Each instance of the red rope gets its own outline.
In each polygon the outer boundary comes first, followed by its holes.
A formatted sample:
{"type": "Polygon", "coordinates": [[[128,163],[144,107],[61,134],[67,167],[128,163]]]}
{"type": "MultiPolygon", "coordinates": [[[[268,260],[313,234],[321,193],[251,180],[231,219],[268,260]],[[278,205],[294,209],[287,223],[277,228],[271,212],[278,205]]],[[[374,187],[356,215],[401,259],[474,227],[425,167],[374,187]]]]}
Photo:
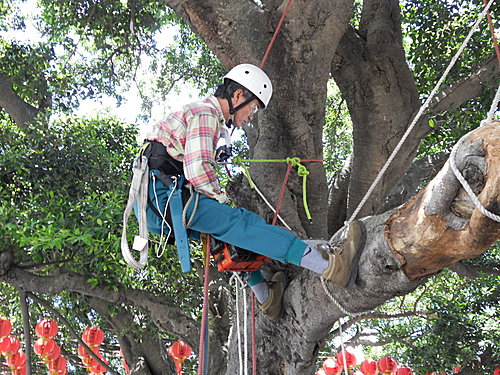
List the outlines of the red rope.
{"type": "MultiPolygon", "coordinates": [[[[256,345],[256,336],[255,313],[255,296],[252,292],[251,307],[251,312],[252,318],[251,322],[252,340],[252,365],[253,367],[252,374],[255,375],[257,374],[257,368],[256,345]]],[[[261,62],[260,67],[262,69],[273,46],[280,29],[283,23],[290,6],[293,0],[289,0],[286,6],[282,16],[267,49],[261,62]]],[[[279,205],[276,210],[276,214],[273,220],[273,226],[276,222],[279,210],[279,207],[281,204],[282,196],[278,202],[279,205]]],[[[286,184],[291,166],[291,163],[289,163],[287,174],[282,190],[284,193],[284,188],[286,184]]]]}
{"type": "Polygon", "coordinates": [[[280,29],[285,18],[289,8],[293,0],[289,0],[277,27],[271,40],[263,58],[261,62],[260,67],[262,69],[272,48],[280,29]]]}
{"type": "MultiPolygon", "coordinates": [[[[499,63],[500,65],[500,51],[496,37],[490,13],[488,8],[487,12],[487,16],[489,27],[492,37],[497,57],[499,63]]],[[[488,2],[487,0],[483,0],[485,7],[487,6],[488,2]]]]}
{"type": "Polygon", "coordinates": [[[205,327],[207,323],[208,299],[209,272],[210,264],[209,266],[210,248],[210,241],[211,243],[210,235],[207,235],[205,261],[204,289],[202,317],[200,333],[200,340],[198,356],[198,375],[203,375],[204,366],[207,366],[204,362],[205,346],[205,340],[207,339],[205,336],[205,327]]]}
{"type": "Polygon", "coordinates": [[[287,183],[290,173],[292,165],[292,163],[288,161],[288,166],[281,189],[278,200],[274,217],[272,222],[272,226],[276,224],[279,213],[284,195],[287,183]]]}
{"type": "Polygon", "coordinates": [[[252,293],[251,304],[251,324],[252,344],[251,342],[252,350],[252,374],[255,375],[257,374],[257,367],[256,346],[256,334],[255,313],[255,295],[256,294],[252,293]]]}

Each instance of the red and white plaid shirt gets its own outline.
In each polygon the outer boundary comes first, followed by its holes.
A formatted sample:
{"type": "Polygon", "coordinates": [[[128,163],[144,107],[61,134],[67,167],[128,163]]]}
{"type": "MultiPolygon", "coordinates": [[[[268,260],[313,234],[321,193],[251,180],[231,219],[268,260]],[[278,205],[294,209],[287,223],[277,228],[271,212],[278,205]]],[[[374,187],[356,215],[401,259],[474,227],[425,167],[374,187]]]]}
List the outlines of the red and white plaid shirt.
{"type": "Polygon", "coordinates": [[[221,190],[215,170],[215,154],[220,136],[221,127],[225,125],[225,120],[219,103],[216,97],[209,96],[200,101],[185,105],[181,111],[173,113],[164,120],[154,125],[152,131],[146,136],[150,140],[157,140],[166,146],[167,151],[174,159],[183,162],[185,178],[194,186],[195,190],[217,200],[222,203],[227,202],[227,195],[221,190]]]}

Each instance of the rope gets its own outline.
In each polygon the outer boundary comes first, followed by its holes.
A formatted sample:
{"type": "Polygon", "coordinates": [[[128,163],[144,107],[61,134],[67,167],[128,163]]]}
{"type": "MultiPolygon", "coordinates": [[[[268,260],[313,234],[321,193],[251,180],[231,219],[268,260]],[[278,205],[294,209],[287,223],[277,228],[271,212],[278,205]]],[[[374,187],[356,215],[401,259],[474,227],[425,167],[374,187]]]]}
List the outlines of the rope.
{"type": "MultiPolygon", "coordinates": [[[[323,159],[301,159],[297,157],[291,157],[284,159],[243,159],[239,157],[234,157],[232,163],[232,164],[241,166],[244,169],[244,173],[248,181],[251,188],[256,190],[266,203],[275,213],[275,217],[279,211],[279,207],[275,210],[268,202],[257,188],[251,177],[248,169],[245,163],[258,162],[284,162],[288,163],[288,168],[280,194],[280,197],[278,203],[280,206],[284,194],[284,190],[289,176],[289,171],[292,166],[296,166],[298,176],[303,177],[303,184],[302,182],[303,194],[302,196],[304,209],[308,220],[312,224],[312,219],[307,201],[307,177],[309,172],[305,166],[300,162],[323,162],[323,159]]],[[[290,227],[278,216],[283,224],[291,231],[290,227]]],[[[275,220],[273,224],[275,224],[275,220]]]]}
{"type": "Polygon", "coordinates": [[[272,225],[276,224],[278,214],[280,210],[282,201],[284,196],[284,194],[292,166],[292,162],[288,162],[287,168],[284,179],[279,196],[277,206],[276,204],[276,209],[275,214],[272,221],[272,225]]]}
{"type": "Polygon", "coordinates": [[[482,204],[465,179],[461,173],[458,169],[455,162],[455,158],[458,147],[463,143],[465,137],[462,137],[453,148],[449,158],[450,162],[450,166],[456,177],[459,181],[467,193],[477,209],[485,216],[497,222],[500,222],[500,215],[497,215],[487,210],[482,204]]]}
{"type": "Polygon", "coordinates": [[[496,93],[496,94],[494,98],[490,109],[487,115],[487,117],[485,121],[481,124],[487,123],[492,121],[495,113],[498,107],[500,100],[500,84],[499,86],[496,93]]]}
{"type": "Polygon", "coordinates": [[[256,332],[255,311],[255,295],[252,291],[251,302],[251,317],[252,339],[252,369],[253,367],[252,375],[256,375],[257,373],[257,359],[255,354],[256,352],[256,332]]]}
{"type": "Polygon", "coordinates": [[[204,375],[204,369],[206,366],[204,355],[205,355],[205,341],[210,339],[206,337],[208,330],[204,330],[206,326],[208,329],[207,313],[208,315],[208,297],[209,275],[209,268],[210,246],[211,240],[210,235],[207,235],[205,259],[204,291],[203,298],[202,320],[200,330],[200,339],[198,361],[198,370],[197,375],[204,375]]]}
{"type": "Polygon", "coordinates": [[[425,102],[421,107],[417,114],[398,144],[380,171],[356,209],[346,223],[348,225],[353,222],[381,179],[382,177],[408,137],[410,133],[416,125],[429,106],[431,101],[455,64],[461,54],[470,40],[473,34],[477,29],[481,21],[494,0],[490,0],[488,4],[481,13],[478,19],[465,39],[457,52],[454,56],[440,79],[425,102]]]}
{"type": "Polygon", "coordinates": [[[274,44],[274,43],[282,25],[290,6],[293,0],[289,0],[284,11],[272,38],[265,53],[260,65],[261,70],[262,69],[274,44]]]}
{"type": "MultiPolygon", "coordinates": [[[[491,33],[495,51],[496,53],[499,64],[500,64],[500,48],[499,48],[494,29],[490,13],[488,8],[486,13],[489,26],[490,32],[491,33]]],[[[484,5],[487,6],[487,0],[483,0],[484,5]]]]}

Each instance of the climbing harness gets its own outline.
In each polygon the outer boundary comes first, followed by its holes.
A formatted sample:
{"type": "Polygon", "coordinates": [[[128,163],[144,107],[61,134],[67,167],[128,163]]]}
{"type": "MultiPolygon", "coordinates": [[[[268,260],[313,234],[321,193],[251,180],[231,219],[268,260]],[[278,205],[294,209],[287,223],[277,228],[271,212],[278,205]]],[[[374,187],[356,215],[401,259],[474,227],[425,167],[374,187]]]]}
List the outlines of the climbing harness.
{"type": "MultiPolygon", "coordinates": [[[[146,265],[148,257],[148,235],[150,231],[160,235],[160,242],[157,256],[161,256],[171,237],[172,227],[176,243],[182,271],[188,273],[191,269],[187,228],[192,218],[192,215],[187,226],[185,221],[186,215],[182,196],[185,178],[174,174],[166,174],[162,169],[173,173],[179,170],[179,166],[160,153],[155,153],[153,150],[159,142],[145,142],[133,164],[133,176],[126,208],[124,212],[121,245],[122,254],[127,264],[137,269],[141,269],[146,265]],[[131,253],[127,240],[127,225],[131,212],[135,208],[139,223],[139,235],[135,236],[132,249],[140,252],[140,258],[138,262],[131,253]],[[164,241],[164,226],[168,227],[168,233],[164,241]],[[162,194],[161,201],[159,195],[160,189],[162,194]],[[170,216],[171,224],[167,221],[170,216]]],[[[195,195],[191,190],[189,205],[195,195]]],[[[195,204],[196,210],[198,199],[196,195],[195,204]]],[[[161,150],[162,144],[157,149],[161,150]]]]}

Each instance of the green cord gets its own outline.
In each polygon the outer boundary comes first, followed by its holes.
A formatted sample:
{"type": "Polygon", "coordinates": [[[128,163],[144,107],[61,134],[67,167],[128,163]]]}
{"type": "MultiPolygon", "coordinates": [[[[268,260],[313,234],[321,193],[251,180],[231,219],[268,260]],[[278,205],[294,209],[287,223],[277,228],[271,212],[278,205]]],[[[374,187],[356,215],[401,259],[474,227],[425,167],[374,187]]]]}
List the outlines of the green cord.
{"type": "Polygon", "coordinates": [[[239,165],[243,167],[245,175],[247,178],[250,186],[253,190],[255,186],[252,180],[249,172],[247,167],[244,163],[257,162],[282,162],[291,163],[291,165],[298,168],[297,172],[298,176],[303,177],[303,203],[305,212],[308,219],[311,224],[312,222],[312,218],[308,207],[307,200],[307,176],[309,175],[309,171],[307,169],[304,165],[300,163],[301,159],[297,157],[282,159],[243,159],[239,157],[235,157],[233,160],[233,164],[239,165]]]}

